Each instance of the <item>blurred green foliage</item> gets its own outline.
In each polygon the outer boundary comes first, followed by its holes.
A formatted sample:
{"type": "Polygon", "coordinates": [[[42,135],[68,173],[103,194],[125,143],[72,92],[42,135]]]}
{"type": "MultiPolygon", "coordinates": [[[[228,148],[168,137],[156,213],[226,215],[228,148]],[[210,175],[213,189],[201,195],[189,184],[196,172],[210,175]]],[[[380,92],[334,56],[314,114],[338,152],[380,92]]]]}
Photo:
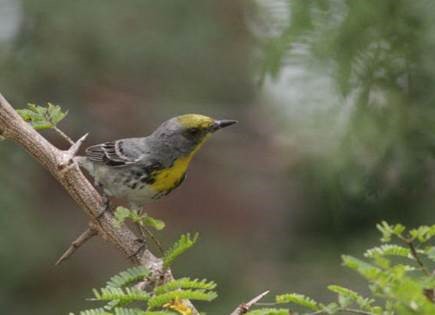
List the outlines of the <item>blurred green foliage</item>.
{"type": "MultiPolygon", "coordinates": [[[[276,304],[282,304],[289,303],[296,304],[307,310],[296,314],[335,314],[400,315],[429,315],[435,312],[434,288],[435,284],[434,277],[429,270],[433,270],[435,261],[433,254],[433,238],[435,234],[435,226],[423,226],[407,231],[402,224],[391,225],[383,221],[378,227],[382,234],[382,242],[397,241],[401,244],[385,244],[367,250],[364,255],[367,260],[363,260],[350,256],[342,256],[344,266],[358,272],[368,283],[370,290],[370,297],[365,297],[353,290],[337,285],[329,285],[327,289],[337,294],[337,302],[323,303],[318,302],[313,299],[301,294],[285,294],[276,296],[276,304]]],[[[268,315],[279,314],[289,314],[294,312],[289,310],[275,310],[265,309],[252,311],[251,315],[258,314],[268,315]]]]}
{"type": "MultiPolygon", "coordinates": [[[[238,119],[242,122],[233,133],[222,134],[198,156],[187,184],[166,201],[153,205],[167,224],[163,238],[170,238],[192,228],[202,232],[203,240],[188,262],[181,259],[177,271],[208,275],[220,283],[222,302],[204,308],[211,313],[223,314],[248,297],[270,287],[286,291],[292,283],[292,289],[323,298],[318,285],[342,279],[360,288],[366,286],[337,268],[337,251],[354,253],[369,242],[373,224],[383,219],[414,225],[433,221],[434,128],[435,66],[433,59],[435,24],[431,16],[433,1],[373,0],[358,1],[332,0],[307,1],[275,0],[268,1],[196,0],[187,2],[136,0],[122,3],[118,1],[2,0],[19,4],[18,32],[0,44],[0,91],[19,109],[29,102],[43,104],[50,101],[70,110],[69,119],[62,123],[62,129],[74,139],[88,131],[90,144],[126,136],[143,135],[163,120],[180,113],[195,112],[238,119]],[[276,85],[289,94],[277,96],[281,108],[268,96],[276,85]],[[286,80],[284,73],[302,72],[298,80],[286,80]],[[268,15],[265,8],[271,8],[276,14],[268,15]],[[313,279],[307,279],[306,273],[314,274],[313,279]],[[255,85],[262,77],[264,85],[255,85]],[[272,31],[258,32],[263,27],[272,31]]],[[[78,303],[92,285],[125,266],[117,255],[97,242],[84,248],[64,269],[51,269],[51,264],[85,223],[65,194],[30,158],[10,142],[0,142],[0,226],[1,258],[0,313],[17,314],[57,314],[82,307],[78,303]]],[[[47,132],[48,139],[61,146],[64,142],[47,132]]]]}
{"type": "Polygon", "coordinates": [[[192,101],[192,95],[197,95],[205,101],[211,96],[219,97],[221,102],[245,101],[249,87],[245,74],[248,62],[240,49],[247,43],[246,31],[234,31],[234,24],[225,22],[222,18],[236,19],[241,4],[228,1],[219,5],[212,1],[193,1],[187,3],[168,1],[144,1],[134,0],[125,5],[115,1],[68,1],[42,0],[37,3],[33,1],[21,1],[24,19],[17,37],[12,44],[13,49],[2,53],[2,86],[24,103],[30,100],[13,93],[19,86],[22,95],[31,94],[38,104],[48,86],[51,90],[52,100],[62,104],[66,100],[78,100],[96,86],[111,85],[137,93],[143,91],[158,95],[164,101],[171,100],[175,96],[186,101],[192,101]],[[237,93],[225,93],[237,85],[237,93]],[[230,51],[224,53],[219,51],[223,46],[230,51]],[[227,58],[231,54],[236,54],[234,61],[227,58]],[[31,73],[39,74],[36,79],[31,73]]]}
{"type": "MultiPolygon", "coordinates": [[[[290,1],[279,9],[288,13],[288,18],[280,24],[279,34],[262,38],[264,65],[262,69],[263,76],[277,79],[284,68],[289,67],[302,48],[306,52],[304,58],[308,68],[313,65],[334,79],[338,110],[329,113],[335,117],[319,117],[317,121],[325,131],[340,124],[337,116],[345,117],[340,130],[336,135],[336,145],[331,145],[320,153],[308,154],[297,168],[308,195],[318,197],[314,207],[322,207],[317,225],[328,230],[331,224],[339,229],[352,229],[357,221],[366,227],[386,215],[407,220],[407,212],[412,209],[417,222],[423,213],[429,211],[435,201],[431,181],[433,170],[433,155],[435,147],[435,93],[432,87],[435,82],[435,65],[430,53],[435,47],[435,24],[430,13],[435,7],[432,1],[369,1],[290,1]]],[[[305,93],[313,93],[308,86],[305,93]]]]}

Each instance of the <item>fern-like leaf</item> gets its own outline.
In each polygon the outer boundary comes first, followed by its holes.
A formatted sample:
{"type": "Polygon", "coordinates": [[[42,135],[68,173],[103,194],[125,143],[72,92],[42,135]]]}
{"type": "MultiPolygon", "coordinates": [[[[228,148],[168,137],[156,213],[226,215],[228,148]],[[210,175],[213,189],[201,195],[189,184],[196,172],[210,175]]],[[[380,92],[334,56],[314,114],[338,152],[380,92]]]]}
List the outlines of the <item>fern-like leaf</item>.
{"type": "Polygon", "coordinates": [[[372,309],[372,305],[375,301],[373,299],[365,298],[356,292],[347,288],[341,286],[335,285],[331,285],[327,287],[331,291],[336,293],[340,296],[338,297],[344,298],[357,304],[362,309],[367,311],[371,311],[372,309]]]}
{"type": "Polygon", "coordinates": [[[162,294],[151,297],[148,302],[148,308],[152,309],[160,307],[177,299],[185,299],[205,301],[211,301],[217,297],[217,293],[213,291],[199,290],[178,290],[174,291],[168,292],[162,294]]]}
{"type": "Polygon", "coordinates": [[[434,235],[435,237],[435,225],[431,225],[433,226],[421,226],[415,229],[412,229],[409,233],[413,239],[417,239],[418,241],[422,243],[426,242],[432,238],[434,235]]]}
{"type": "Polygon", "coordinates": [[[149,275],[149,271],[146,267],[142,266],[136,266],[123,271],[118,274],[114,276],[107,282],[106,287],[107,288],[121,288],[136,282],[143,279],[147,276],[149,275]]]}
{"type": "Polygon", "coordinates": [[[345,266],[349,268],[358,272],[366,278],[369,279],[373,279],[377,277],[382,271],[377,267],[373,265],[361,260],[351,256],[343,255],[342,257],[343,263],[345,266]]]}
{"type": "Polygon", "coordinates": [[[115,315],[176,315],[175,313],[168,311],[144,311],[139,309],[123,308],[116,308],[114,314],[115,315]]]}
{"type": "Polygon", "coordinates": [[[139,301],[147,301],[149,298],[149,294],[144,291],[134,288],[128,288],[124,289],[120,288],[103,288],[99,291],[95,289],[93,291],[95,298],[91,300],[100,301],[117,301],[121,304],[126,304],[139,301]]]}
{"type": "Polygon", "coordinates": [[[245,315],[286,315],[290,314],[288,309],[283,309],[269,308],[265,308],[263,309],[259,309],[250,311],[245,315]]]}
{"type": "Polygon", "coordinates": [[[195,289],[212,290],[216,288],[216,284],[212,281],[193,279],[187,278],[182,278],[173,280],[166,283],[158,287],[154,291],[156,295],[159,295],[171,291],[179,289],[195,289]]]}
{"type": "Polygon", "coordinates": [[[311,298],[301,294],[291,293],[293,294],[285,294],[276,296],[276,303],[281,304],[288,303],[292,303],[300,305],[315,311],[319,310],[319,307],[317,302],[311,298]]]}
{"type": "Polygon", "coordinates": [[[377,228],[382,234],[381,242],[388,242],[390,241],[392,236],[402,237],[402,233],[404,232],[406,228],[402,225],[401,224],[391,225],[386,222],[387,221],[382,221],[381,223],[376,225],[377,228]]]}
{"type": "Polygon", "coordinates": [[[144,315],[145,312],[144,311],[139,309],[123,308],[117,308],[114,310],[114,314],[117,315],[144,315]]]}
{"type": "Polygon", "coordinates": [[[181,236],[179,240],[175,242],[171,248],[165,252],[163,259],[164,268],[165,267],[169,267],[177,257],[181,255],[195,244],[198,238],[199,234],[197,233],[194,234],[192,238],[189,233],[181,235],[181,236]]]}
{"type": "Polygon", "coordinates": [[[373,258],[377,256],[393,256],[410,257],[410,249],[398,245],[392,244],[386,244],[370,249],[365,252],[364,256],[369,258],[373,258]]]}
{"type": "Polygon", "coordinates": [[[123,207],[117,207],[115,211],[115,223],[119,228],[123,224],[126,219],[129,219],[138,224],[142,226],[148,226],[153,228],[157,230],[161,230],[165,228],[165,223],[161,220],[152,217],[147,214],[141,214],[137,211],[133,210],[123,207]]]}
{"type": "MultiPolygon", "coordinates": [[[[83,311],[82,311],[78,314],[83,315],[113,315],[113,314],[102,308],[98,308],[96,309],[91,309],[83,311]]],[[[72,315],[74,314],[69,314],[72,315]]]]}

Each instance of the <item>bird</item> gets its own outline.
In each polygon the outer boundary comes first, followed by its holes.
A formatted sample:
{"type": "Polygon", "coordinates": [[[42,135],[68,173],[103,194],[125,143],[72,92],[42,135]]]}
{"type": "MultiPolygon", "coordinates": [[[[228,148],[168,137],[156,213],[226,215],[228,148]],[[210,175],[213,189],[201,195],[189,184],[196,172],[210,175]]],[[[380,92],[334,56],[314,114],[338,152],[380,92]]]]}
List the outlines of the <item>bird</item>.
{"type": "Polygon", "coordinates": [[[141,211],[146,203],[166,196],[175,189],[180,186],[186,177],[187,170],[193,157],[212,134],[219,130],[235,124],[237,120],[217,120],[210,117],[198,114],[184,114],[170,119],[164,122],[148,136],[144,137],[120,139],[90,146],[85,151],[85,156],[80,156],[76,159],[79,165],[87,171],[94,180],[96,185],[101,188],[106,196],[114,197],[126,200],[131,208],[141,211]]]}

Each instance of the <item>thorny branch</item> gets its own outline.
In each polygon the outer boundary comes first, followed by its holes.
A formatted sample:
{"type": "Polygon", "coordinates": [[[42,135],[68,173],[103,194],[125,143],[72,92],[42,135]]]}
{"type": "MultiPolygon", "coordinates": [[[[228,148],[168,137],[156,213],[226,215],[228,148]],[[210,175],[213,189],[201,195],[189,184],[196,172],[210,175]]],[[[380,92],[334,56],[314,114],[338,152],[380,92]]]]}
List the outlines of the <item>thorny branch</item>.
{"type": "Polygon", "coordinates": [[[269,291],[265,291],[252,299],[248,302],[240,304],[230,315],[242,315],[247,313],[250,309],[253,306],[266,295],[270,292],[269,291]]]}
{"type": "MultiPolygon", "coordinates": [[[[82,173],[77,164],[72,161],[85,137],[76,142],[68,151],[58,149],[50,143],[21,118],[4,97],[0,93],[0,135],[7,139],[15,142],[20,145],[36,160],[53,175],[85,213],[87,214],[94,225],[99,236],[115,245],[132,263],[145,266],[155,275],[161,277],[163,270],[163,264],[161,259],[153,255],[148,249],[144,248],[144,244],[137,241],[137,237],[127,226],[115,227],[113,214],[107,210],[100,218],[96,219],[104,205],[102,201],[102,197],[82,173]]],[[[193,315],[200,314],[189,301],[185,301],[186,305],[190,307],[193,315]]],[[[164,278],[169,280],[173,278],[169,269],[164,278]]]]}

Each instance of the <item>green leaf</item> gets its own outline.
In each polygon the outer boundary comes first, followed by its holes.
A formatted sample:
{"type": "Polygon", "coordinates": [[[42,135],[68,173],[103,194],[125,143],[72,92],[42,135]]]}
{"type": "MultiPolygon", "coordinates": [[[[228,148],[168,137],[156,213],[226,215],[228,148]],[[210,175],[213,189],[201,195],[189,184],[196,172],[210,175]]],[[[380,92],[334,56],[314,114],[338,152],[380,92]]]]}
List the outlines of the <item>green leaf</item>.
{"type": "Polygon", "coordinates": [[[265,308],[261,309],[259,309],[250,311],[245,315],[286,315],[290,314],[289,310],[287,309],[266,308],[265,308]]]}
{"type": "Polygon", "coordinates": [[[140,219],[139,223],[143,225],[149,226],[157,230],[161,230],[164,229],[165,225],[165,224],[162,220],[156,219],[148,215],[144,215],[143,218],[140,219]]]}
{"type": "Polygon", "coordinates": [[[410,249],[398,245],[392,244],[385,244],[378,247],[375,247],[366,251],[364,255],[364,256],[369,258],[373,258],[376,256],[393,256],[410,257],[410,249]]]}
{"type": "Polygon", "coordinates": [[[208,281],[204,279],[203,280],[193,279],[193,280],[189,278],[185,277],[185,278],[176,279],[163,284],[155,289],[154,291],[156,295],[175,290],[182,289],[197,289],[212,290],[216,288],[216,284],[212,281],[208,281]]]}
{"type": "Polygon", "coordinates": [[[114,310],[114,314],[117,315],[144,315],[145,313],[144,311],[139,309],[123,308],[117,308],[114,310]]]}
{"type": "Polygon", "coordinates": [[[142,226],[148,226],[153,228],[157,230],[161,230],[165,227],[165,223],[161,220],[156,219],[152,217],[147,214],[140,214],[136,211],[123,207],[118,207],[115,211],[115,223],[118,227],[128,219],[132,220],[132,221],[141,225],[142,226]]]}
{"type": "Polygon", "coordinates": [[[134,288],[125,288],[127,289],[107,287],[109,288],[102,288],[99,290],[94,289],[93,291],[95,298],[91,300],[100,301],[111,301],[116,300],[122,304],[126,304],[139,301],[147,301],[149,298],[149,294],[144,291],[134,288]]]}
{"type": "Polygon", "coordinates": [[[356,300],[363,297],[354,291],[341,286],[335,285],[329,285],[328,288],[331,291],[341,295],[346,296],[352,299],[352,300],[356,300]]]}
{"type": "Polygon", "coordinates": [[[323,312],[327,314],[335,314],[339,311],[340,307],[337,303],[331,302],[333,303],[325,304],[327,305],[321,304],[320,307],[322,311],[323,312]]]}
{"type": "Polygon", "coordinates": [[[48,102],[47,107],[38,106],[34,104],[29,103],[26,109],[18,109],[17,112],[23,119],[31,124],[33,128],[38,130],[54,128],[59,122],[65,118],[68,113],[67,111],[63,112],[60,106],[49,103],[48,102]]]}
{"type": "Polygon", "coordinates": [[[417,239],[419,242],[423,243],[429,241],[435,234],[435,225],[431,225],[433,226],[421,226],[415,229],[412,229],[409,233],[413,239],[417,239]]]}
{"type": "Polygon", "coordinates": [[[168,250],[165,253],[163,259],[164,267],[169,267],[177,257],[181,255],[195,244],[199,236],[198,232],[194,234],[192,238],[189,233],[187,234],[181,235],[180,239],[174,243],[172,247],[168,250]]]}
{"type": "MultiPolygon", "coordinates": [[[[375,302],[374,300],[369,298],[365,298],[356,292],[347,288],[341,286],[335,285],[334,285],[327,286],[329,290],[338,294],[340,298],[344,298],[348,301],[356,303],[358,306],[364,310],[371,311],[372,309],[371,305],[375,302]]],[[[341,303],[339,304],[343,306],[341,303]]]]}
{"type": "Polygon", "coordinates": [[[373,279],[379,275],[380,272],[381,274],[381,269],[373,265],[361,260],[351,256],[343,255],[342,257],[343,263],[345,266],[358,272],[362,275],[368,279],[373,279]]]}
{"type": "Polygon", "coordinates": [[[123,271],[118,274],[114,276],[107,282],[106,287],[109,288],[121,288],[136,282],[140,280],[142,280],[147,276],[148,276],[150,272],[149,271],[146,267],[142,266],[136,266],[123,271]]]}
{"type": "Polygon", "coordinates": [[[102,308],[96,308],[98,309],[93,309],[82,311],[78,314],[83,315],[111,315],[113,314],[107,311],[102,308]]]}
{"type": "Polygon", "coordinates": [[[380,222],[382,223],[376,225],[377,228],[382,234],[381,242],[387,242],[391,241],[391,237],[393,236],[402,237],[402,235],[406,228],[403,225],[399,224],[394,225],[394,226],[389,224],[385,221],[380,222]]]}
{"type": "Polygon", "coordinates": [[[431,246],[427,248],[426,247],[425,251],[424,251],[428,258],[434,262],[435,262],[435,246],[431,246]]]}
{"type": "Polygon", "coordinates": [[[176,313],[168,311],[145,311],[138,309],[120,308],[116,308],[115,311],[114,315],[176,315],[176,313]]]}
{"type": "MultiPolygon", "coordinates": [[[[128,308],[116,308],[114,309],[114,313],[108,311],[101,308],[97,308],[99,309],[93,309],[80,312],[80,315],[177,315],[176,313],[169,311],[144,311],[140,309],[134,308],[136,309],[128,308]]],[[[75,315],[71,313],[70,313],[69,315],[75,315]]]]}
{"type": "Polygon", "coordinates": [[[312,310],[319,310],[319,307],[317,302],[311,298],[303,295],[301,294],[294,293],[290,294],[285,294],[276,296],[276,303],[280,304],[287,303],[292,303],[297,304],[303,306],[312,310]]]}
{"type": "Polygon", "coordinates": [[[116,224],[118,228],[123,224],[126,219],[131,217],[131,210],[127,208],[119,206],[120,207],[117,207],[114,214],[115,220],[115,224],[116,224]]]}

